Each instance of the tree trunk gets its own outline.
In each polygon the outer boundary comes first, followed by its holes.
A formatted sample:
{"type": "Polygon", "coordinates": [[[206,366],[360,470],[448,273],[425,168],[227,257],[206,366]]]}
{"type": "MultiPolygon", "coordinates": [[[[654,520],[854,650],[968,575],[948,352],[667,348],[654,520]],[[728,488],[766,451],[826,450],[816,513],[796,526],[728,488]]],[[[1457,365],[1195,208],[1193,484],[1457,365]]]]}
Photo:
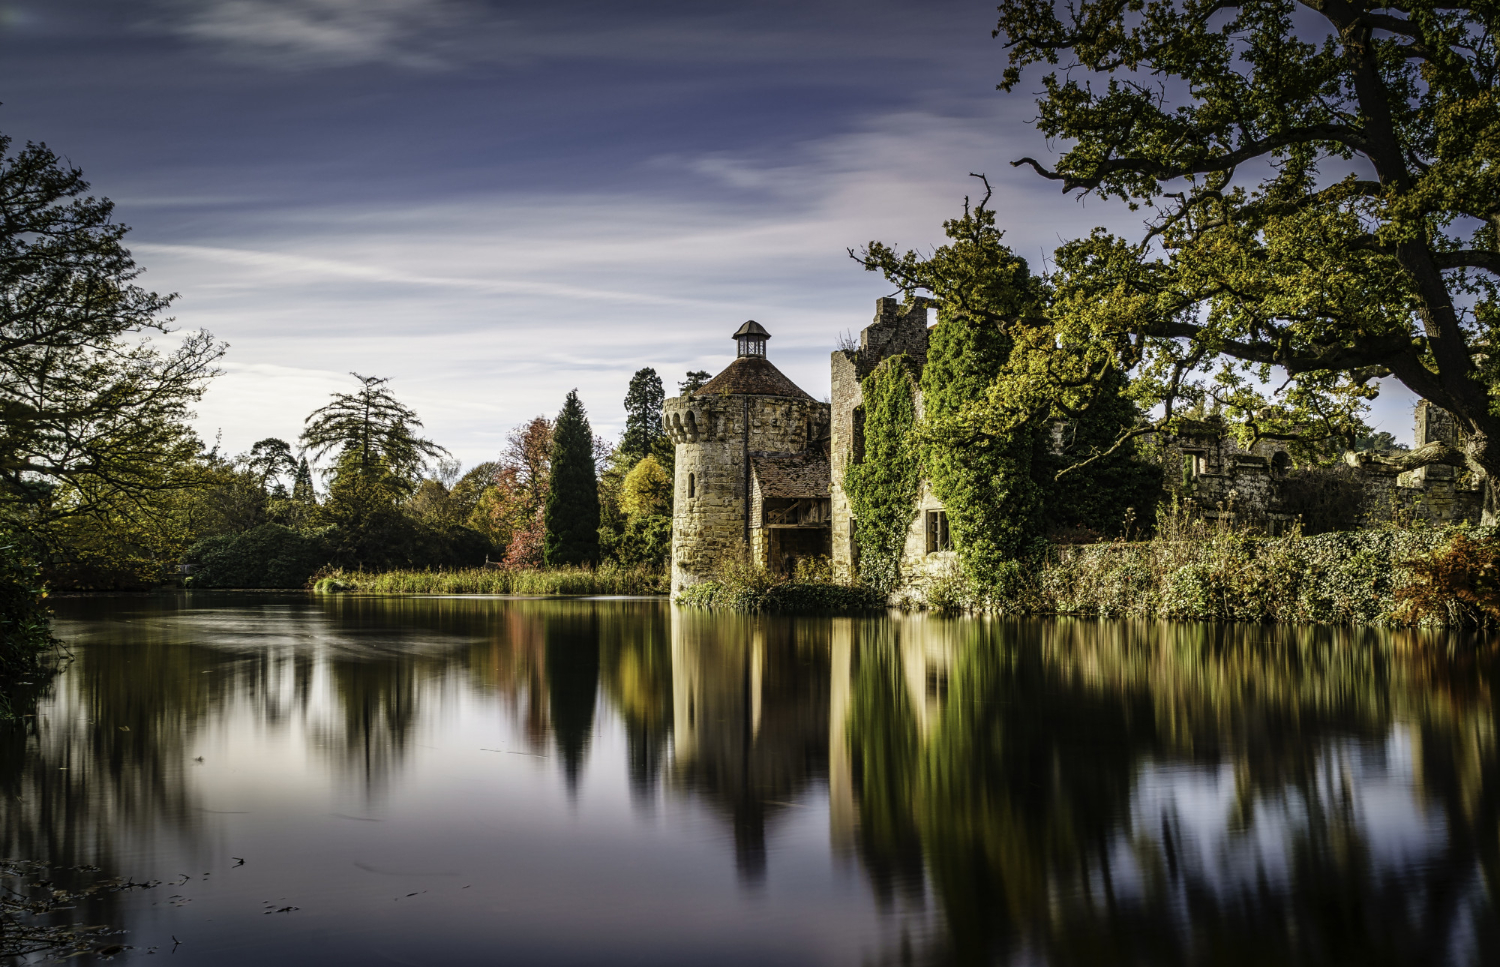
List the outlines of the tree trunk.
{"type": "Polygon", "coordinates": [[[1500,449],[1484,430],[1473,430],[1464,442],[1464,451],[1466,466],[1482,477],[1483,505],[1481,525],[1492,526],[1500,523],[1500,479],[1500,449]]]}
{"type": "Polygon", "coordinates": [[[1409,451],[1397,451],[1389,453],[1379,453],[1375,451],[1349,451],[1344,454],[1344,463],[1357,468],[1381,469],[1394,473],[1402,473],[1433,465],[1446,465],[1456,467],[1470,466],[1470,458],[1466,453],[1440,441],[1435,441],[1409,451]]]}

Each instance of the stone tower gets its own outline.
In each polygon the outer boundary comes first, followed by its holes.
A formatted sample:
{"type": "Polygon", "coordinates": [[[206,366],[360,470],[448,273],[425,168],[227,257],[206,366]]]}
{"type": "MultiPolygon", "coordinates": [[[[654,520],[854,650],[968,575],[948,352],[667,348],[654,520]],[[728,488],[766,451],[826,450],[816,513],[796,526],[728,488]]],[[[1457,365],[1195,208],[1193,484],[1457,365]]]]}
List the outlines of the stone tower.
{"type": "Polygon", "coordinates": [[[737,359],[701,388],[664,402],[664,428],[676,447],[673,503],[672,592],[706,579],[722,564],[750,561],[780,570],[798,558],[828,553],[828,404],[817,402],[788,379],[766,357],[767,330],[750,320],[733,333],[738,346],[737,359]]]}

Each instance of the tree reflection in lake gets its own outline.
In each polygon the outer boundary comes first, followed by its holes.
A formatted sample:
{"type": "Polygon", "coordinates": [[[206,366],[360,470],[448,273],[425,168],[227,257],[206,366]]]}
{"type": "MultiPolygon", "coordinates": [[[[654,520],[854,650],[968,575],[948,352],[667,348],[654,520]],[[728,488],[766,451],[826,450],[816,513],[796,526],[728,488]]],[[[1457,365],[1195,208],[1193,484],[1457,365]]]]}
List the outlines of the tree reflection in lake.
{"type": "Polygon", "coordinates": [[[1454,659],[1407,636],[1330,630],[953,621],[912,618],[887,629],[869,625],[856,655],[847,735],[859,790],[860,854],[883,896],[926,878],[944,913],[945,929],[930,953],[938,962],[1155,963],[1394,963],[1488,961],[1497,953],[1491,888],[1495,871],[1494,711],[1488,659],[1454,659]]]}
{"type": "MultiPolygon", "coordinates": [[[[757,918],[784,893],[790,918],[807,908],[802,959],[842,963],[1475,963],[1500,961],[1494,893],[1500,861],[1493,648],[1419,633],[897,616],[863,619],[742,617],[683,610],[650,600],[195,596],[64,600],[59,631],[76,643],[77,658],[38,706],[38,718],[0,736],[0,838],[5,854],[153,876],[133,865],[164,851],[210,866],[227,828],[251,836],[245,795],[285,799],[265,835],[300,841],[297,876],[327,875],[326,896],[358,885],[336,843],[372,827],[350,822],[335,835],[316,825],[351,798],[366,818],[406,817],[370,842],[459,867],[488,841],[446,829],[481,830],[504,798],[503,865],[463,879],[506,896],[511,876],[573,918],[594,916],[577,898],[666,854],[686,857],[629,887],[633,923],[658,940],[636,952],[655,962],[691,962],[714,948],[679,949],[685,903],[719,904],[697,914],[713,938],[743,922],[741,945],[758,942],[757,918]],[[809,842],[831,871],[851,862],[869,893],[808,886],[809,842]],[[736,870],[737,893],[707,900],[700,871],[722,861],[736,870]],[[589,815],[615,800],[634,803],[633,818],[583,836],[589,815]],[[528,839],[577,828],[550,843],[544,867],[521,863],[528,839]],[[486,749],[544,757],[472,760],[486,749]],[[696,814],[723,834],[694,839],[696,814]],[[574,805],[560,820],[547,788],[574,805]]],[[[441,927],[487,951],[524,928],[482,910],[441,927]]],[[[265,932],[255,956],[298,960],[265,932]]],[[[438,930],[433,920],[415,920],[403,930],[438,930]]],[[[391,923],[388,910],[361,929],[391,923]]]]}

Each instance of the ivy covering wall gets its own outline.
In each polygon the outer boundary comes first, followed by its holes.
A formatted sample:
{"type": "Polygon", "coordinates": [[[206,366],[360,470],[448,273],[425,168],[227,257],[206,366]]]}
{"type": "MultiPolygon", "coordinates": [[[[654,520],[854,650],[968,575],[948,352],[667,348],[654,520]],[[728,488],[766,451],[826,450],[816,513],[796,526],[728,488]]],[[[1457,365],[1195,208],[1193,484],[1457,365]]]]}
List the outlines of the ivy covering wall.
{"type": "Polygon", "coordinates": [[[887,358],[862,382],[865,448],[862,462],[851,464],[846,470],[844,484],[857,525],[855,535],[859,550],[859,572],[864,584],[884,594],[900,583],[900,559],[908,528],[914,518],[921,471],[920,455],[916,440],[916,383],[909,359],[904,354],[887,358]]]}
{"type": "Polygon", "coordinates": [[[977,589],[1005,586],[1020,560],[1039,551],[1043,491],[1034,478],[1032,464],[1041,430],[1025,423],[1006,435],[965,434],[965,405],[984,397],[1004,367],[1012,344],[1001,327],[985,319],[956,314],[944,320],[931,332],[926,366],[921,381],[925,418],[937,430],[925,447],[925,465],[933,491],[947,510],[950,532],[965,575],[977,589]]]}

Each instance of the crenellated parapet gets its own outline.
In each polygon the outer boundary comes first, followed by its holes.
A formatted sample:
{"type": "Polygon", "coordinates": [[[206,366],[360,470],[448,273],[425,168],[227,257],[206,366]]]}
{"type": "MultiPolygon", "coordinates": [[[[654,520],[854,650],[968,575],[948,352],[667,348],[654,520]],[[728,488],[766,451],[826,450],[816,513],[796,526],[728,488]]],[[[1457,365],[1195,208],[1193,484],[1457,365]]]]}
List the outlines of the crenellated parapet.
{"type": "Polygon", "coordinates": [[[698,390],[664,401],[662,412],[663,430],[675,446],[673,509],[672,583],[674,591],[708,578],[724,565],[748,561],[782,567],[788,559],[828,555],[826,515],[811,505],[827,497],[806,496],[819,490],[805,479],[821,470],[821,493],[826,493],[827,453],[830,431],[829,405],[812,399],[768,361],[764,345],[771,335],[756,323],[748,322],[734,335],[740,350],[734,362],[698,390]],[[759,482],[755,468],[773,466],[783,472],[775,481],[759,482]],[[766,458],[797,454],[807,457],[790,469],[766,458]],[[777,488],[796,490],[794,495],[782,494],[777,488]]]}

